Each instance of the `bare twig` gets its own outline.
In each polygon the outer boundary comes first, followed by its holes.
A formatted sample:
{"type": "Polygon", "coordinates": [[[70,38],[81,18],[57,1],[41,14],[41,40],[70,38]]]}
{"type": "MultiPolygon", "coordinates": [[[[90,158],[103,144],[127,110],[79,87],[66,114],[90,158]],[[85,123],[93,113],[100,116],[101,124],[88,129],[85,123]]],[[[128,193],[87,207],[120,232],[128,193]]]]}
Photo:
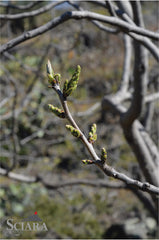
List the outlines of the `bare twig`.
{"type": "Polygon", "coordinates": [[[125,54],[124,60],[123,71],[122,75],[121,84],[119,90],[120,91],[121,91],[123,95],[126,91],[127,93],[129,81],[130,75],[131,58],[132,51],[131,40],[129,36],[125,35],[124,36],[124,42],[125,52],[124,50],[125,54]]]}
{"type": "MultiPolygon", "coordinates": [[[[158,161],[159,155],[157,148],[148,134],[146,133],[144,128],[138,120],[135,120],[135,121],[132,126],[127,128],[121,124],[121,128],[122,127],[126,138],[131,147],[135,154],[138,160],[145,177],[153,184],[158,186],[158,170],[157,165],[154,165],[154,162],[158,161]],[[149,148],[147,148],[148,143],[145,143],[146,139],[149,141],[149,147],[152,149],[149,152],[149,148]]],[[[109,111],[114,112],[114,113],[119,115],[121,119],[121,123],[122,123],[122,118],[125,112],[126,112],[126,108],[121,104],[123,98],[117,94],[118,95],[113,95],[105,96],[103,99],[102,103],[102,107],[103,111],[109,111]]]]}
{"type": "Polygon", "coordinates": [[[63,181],[59,183],[55,183],[48,181],[50,182],[43,181],[43,182],[45,186],[46,187],[50,189],[62,188],[64,187],[76,185],[86,185],[94,187],[100,187],[116,189],[127,189],[127,186],[125,184],[117,182],[112,182],[104,180],[97,180],[81,179],[71,179],[68,181],[63,181]]]}
{"type": "MultiPolygon", "coordinates": [[[[144,128],[142,127],[138,127],[139,122],[133,122],[141,115],[145,104],[144,100],[145,96],[147,80],[147,55],[144,48],[136,42],[134,42],[135,48],[135,53],[134,76],[134,90],[132,102],[130,107],[122,117],[121,119],[121,123],[124,131],[125,136],[128,142],[131,146],[136,155],[142,170],[143,171],[146,178],[150,183],[155,185],[158,186],[157,170],[153,155],[154,155],[155,152],[155,160],[157,155],[154,150],[151,150],[148,148],[144,138],[142,132],[144,132],[144,128]]],[[[136,20],[137,24],[142,25],[141,17],[136,17],[136,13],[134,10],[134,17],[136,20]]]]}
{"type": "MultiPolygon", "coordinates": [[[[114,29],[107,26],[105,26],[99,22],[94,20],[91,20],[92,23],[100,29],[100,30],[105,31],[109,33],[115,34],[119,33],[119,29],[114,29]]],[[[67,1],[71,6],[80,11],[84,11],[84,9],[78,5],[74,3],[75,2],[68,0],[70,1],[67,1]]]]}
{"type": "Polygon", "coordinates": [[[134,50],[135,54],[134,69],[134,74],[133,72],[134,78],[134,90],[133,97],[130,108],[128,110],[122,118],[123,124],[129,125],[130,126],[133,122],[136,119],[142,114],[144,103],[144,99],[146,88],[145,90],[146,85],[147,75],[147,53],[146,51],[138,42],[134,41],[134,50]]]}
{"type": "Polygon", "coordinates": [[[82,112],[77,112],[76,116],[77,115],[79,117],[85,117],[86,115],[86,117],[90,115],[94,114],[94,112],[98,110],[100,108],[101,104],[102,103],[98,102],[96,103],[87,110],[82,112]]]}
{"type": "Polygon", "coordinates": [[[25,12],[16,14],[0,14],[0,19],[9,20],[13,20],[25,18],[36,16],[44,13],[61,4],[66,1],[63,1],[65,0],[58,2],[53,2],[49,4],[47,4],[47,5],[35,10],[29,12],[25,12]]]}
{"type": "Polygon", "coordinates": [[[130,2],[133,10],[134,20],[137,25],[141,27],[144,27],[144,22],[142,14],[141,6],[140,1],[136,1],[136,0],[132,2],[130,2]]]}
{"type": "Polygon", "coordinates": [[[27,32],[18,37],[13,39],[7,43],[2,45],[0,48],[0,53],[2,53],[15,46],[29,39],[33,38],[42,34],[46,32],[64,22],[69,20],[70,19],[81,19],[96,20],[110,24],[118,27],[123,31],[127,33],[129,33],[133,32],[138,34],[141,35],[149,37],[155,40],[159,40],[159,34],[133,25],[125,22],[115,17],[110,17],[87,11],[77,12],[79,11],[73,11],[71,12],[67,12],[58,17],[55,18],[49,22],[33,30],[27,32]]]}
{"type": "Polygon", "coordinates": [[[71,18],[80,19],[85,18],[89,20],[96,20],[110,24],[116,26],[120,28],[126,32],[132,32],[136,33],[140,35],[146,36],[155,40],[158,40],[159,38],[159,33],[152,32],[152,31],[141,28],[142,27],[135,26],[131,24],[125,22],[115,17],[111,17],[105,16],[95,13],[89,11],[85,11],[79,12],[74,11],[69,13],[66,13],[71,15],[71,18]]]}
{"type": "Polygon", "coordinates": [[[42,1],[34,1],[32,2],[31,2],[27,4],[23,5],[18,5],[20,4],[16,5],[15,5],[10,2],[6,3],[8,4],[1,2],[0,3],[0,7],[12,8],[22,10],[27,10],[33,7],[38,4],[44,2],[42,1]]]}
{"type": "Polygon", "coordinates": [[[138,41],[139,42],[144,46],[147,48],[157,61],[159,61],[159,48],[149,39],[145,37],[135,34],[136,33],[130,33],[129,31],[128,35],[133,38],[133,39],[138,41]]]}
{"type": "Polygon", "coordinates": [[[157,92],[146,96],[145,99],[145,103],[147,103],[155,101],[159,99],[159,92],[157,92]]]}
{"type": "Polygon", "coordinates": [[[106,7],[107,7],[110,14],[112,16],[116,17],[116,13],[111,1],[109,0],[107,0],[106,3],[106,7]]]}
{"type": "Polygon", "coordinates": [[[112,34],[116,34],[120,32],[120,30],[118,29],[114,29],[106,26],[97,21],[93,20],[91,22],[101,30],[112,34]]]}
{"type": "MultiPolygon", "coordinates": [[[[150,39],[131,32],[130,32],[127,34],[133,38],[133,39],[138,41],[146,47],[151,53],[158,62],[159,60],[159,50],[158,48],[150,39]]],[[[119,11],[119,9],[117,8],[115,8],[118,15],[120,17],[125,21],[135,26],[136,26],[135,22],[124,12],[119,11]]],[[[140,11],[140,18],[141,24],[143,27],[144,23],[143,25],[143,20],[141,16],[141,8],[140,11]]],[[[124,2],[123,3],[124,5],[124,2]]],[[[138,10],[139,12],[139,9],[138,10]]]]}
{"type": "Polygon", "coordinates": [[[131,6],[129,1],[119,1],[121,0],[117,1],[116,3],[119,8],[118,9],[115,5],[114,7],[116,11],[116,14],[125,14],[126,12],[126,15],[130,17],[132,20],[133,18],[133,14],[131,6]]]}
{"type": "Polygon", "coordinates": [[[20,174],[12,172],[8,172],[8,171],[2,168],[0,168],[0,174],[4,176],[6,176],[14,180],[19,181],[25,182],[28,183],[33,183],[38,181],[37,177],[31,176],[27,176],[20,174]]]}
{"type": "Polygon", "coordinates": [[[105,174],[112,177],[120,180],[127,184],[129,186],[130,186],[134,187],[143,191],[145,191],[150,193],[159,194],[159,188],[155,186],[150,184],[147,182],[143,183],[137,180],[135,180],[129,177],[122,173],[120,173],[113,168],[109,166],[105,163],[104,164],[100,161],[96,161],[95,164],[100,167],[105,174]]]}
{"type": "Polygon", "coordinates": [[[18,90],[18,88],[16,82],[16,78],[15,80],[6,68],[3,68],[3,69],[5,72],[7,76],[9,81],[10,81],[14,88],[14,96],[12,106],[12,113],[11,124],[12,122],[11,129],[11,133],[13,145],[13,149],[12,162],[10,167],[8,167],[8,171],[10,171],[15,168],[17,162],[16,153],[17,155],[16,139],[16,129],[15,112],[17,102],[18,90]]]}
{"type": "Polygon", "coordinates": [[[151,128],[153,121],[151,120],[153,120],[155,105],[154,101],[150,102],[148,102],[147,105],[147,109],[145,115],[145,120],[144,124],[146,131],[150,133],[151,135],[151,128]]]}

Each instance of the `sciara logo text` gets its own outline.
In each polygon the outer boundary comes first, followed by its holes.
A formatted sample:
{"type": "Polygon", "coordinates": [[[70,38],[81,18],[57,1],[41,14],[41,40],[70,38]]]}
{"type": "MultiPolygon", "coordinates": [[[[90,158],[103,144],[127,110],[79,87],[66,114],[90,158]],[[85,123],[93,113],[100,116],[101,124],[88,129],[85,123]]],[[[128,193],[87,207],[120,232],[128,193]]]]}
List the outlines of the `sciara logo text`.
{"type": "Polygon", "coordinates": [[[35,215],[28,216],[28,217],[21,220],[15,220],[15,218],[5,218],[5,226],[3,226],[3,231],[2,231],[5,236],[10,236],[10,235],[14,236],[17,235],[17,236],[22,234],[23,232],[28,231],[34,231],[39,232],[44,231],[48,231],[46,224],[38,215],[36,211],[34,214],[35,215]]]}

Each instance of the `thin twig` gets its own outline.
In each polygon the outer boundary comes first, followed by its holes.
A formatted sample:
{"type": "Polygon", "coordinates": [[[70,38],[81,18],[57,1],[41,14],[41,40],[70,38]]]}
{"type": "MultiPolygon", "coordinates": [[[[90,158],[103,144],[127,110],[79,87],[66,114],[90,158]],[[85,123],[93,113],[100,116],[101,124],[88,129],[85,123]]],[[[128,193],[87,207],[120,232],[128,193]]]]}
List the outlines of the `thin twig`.
{"type": "Polygon", "coordinates": [[[16,14],[0,14],[0,19],[9,20],[13,20],[26,18],[36,16],[44,13],[61,4],[66,1],[63,1],[65,0],[58,2],[53,2],[49,4],[47,4],[47,5],[35,10],[29,12],[25,12],[16,14]]]}
{"type": "Polygon", "coordinates": [[[96,20],[110,24],[118,27],[123,31],[127,33],[131,33],[132,32],[136,33],[140,35],[146,36],[155,40],[159,40],[159,34],[133,25],[126,22],[115,17],[110,17],[95,13],[87,11],[77,12],[79,11],[74,11],[70,12],[66,12],[60,16],[55,18],[47,23],[35,29],[26,32],[20,36],[11,40],[7,43],[2,45],[0,48],[0,53],[2,53],[15,46],[29,39],[33,38],[42,34],[46,32],[64,22],[69,20],[70,19],[74,19],[78,20],[81,19],[96,20]]]}
{"type": "MultiPolygon", "coordinates": [[[[116,34],[120,32],[120,30],[118,29],[111,28],[107,26],[105,26],[99,22],[94,20],[91,20],[92,23],[100,29],[100,30],[105,31],[109,33],[116,34]]],[[[79,11],[84,11],[84,9],[80,6],[76,4],[72,1],[68,0],[70,1],[67,1],[70,5],[79,11]]]]}
{"type": "Polygon", "coordinates": [[[8,4],[1,2],[0,3],[0,7],[12,8],[22,10],[27,10],[33,7],[38,4],[44,2],[42,1],[34,1],[32,2],[31,2],[27,4],[23,5],[18,5],[20,4],[17,5],[13,4],[10,2],[6,3],[8,4]]]}
{"type": "Polygon", "coordinates": [[[122,94],[125,94],[127,92],[128,88],[130,75],[131,59],[132,51],[131,40],[129,36],[125,35],[124,36],[124,41],[125,55],[124,59],[123,70],[121,82],[119,90],[120,92],[121,90],[122,94]]]}

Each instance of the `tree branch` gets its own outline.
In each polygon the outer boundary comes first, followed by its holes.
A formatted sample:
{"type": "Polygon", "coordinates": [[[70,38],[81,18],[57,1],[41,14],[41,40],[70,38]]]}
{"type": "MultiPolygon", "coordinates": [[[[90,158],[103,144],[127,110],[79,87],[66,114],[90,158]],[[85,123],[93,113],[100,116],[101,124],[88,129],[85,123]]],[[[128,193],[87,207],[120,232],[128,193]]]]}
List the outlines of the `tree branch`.
{"type": "Polygon", "coordinates": [[[15,110],[17,103],[18,91],[18,87],[16,81],[17,83],[16,79],[14,79],[7,69],[3,68],[4,71],[8,79],[11,83],[14,89],[14,93],[12,107],[12,111],[11,116],[12,114],[11,121],[11,129],[12,143],[13,147],[12,162],[10,167],[8,167],[8,171],[10,171],[15,168],[17,161],[17,157],[16,159],[17,154],[16,133],[16,127],[15,114],[15,110]]]}
{"type": "Polygon", "coordinates": [[[131,40],[129,36],[125,35],[124,36],[124,42],[125,52],[124,50],[125,55],[124,59],[123,70],[121,82],[119,90],[119,93],[121,90],[122,94],[123,94],[127,92],[128,88],[129,81],[130,75],[131,58],[132,52],[131,40]]]}
{"type": "Polygon", "coordinates": [[[36,1],[23,5],[15,5],[9,2],[7,4],[2,2],[0,2],[0,7],[12,8],[22,10],[26,10],[31,8],[38,4],[44,2],[42,1],[36,1]]]}
{"type": "Polygon", "coordinates": [[[147,103],[155,101],[159,99],[159,92],[157,92],[146,96],[145,99],[145,103],[147,103]]]}
{"type": "Polygon", "coordinates": [[[76,115],[76,116],[81,117],[88,117],[90,115],[94,114],[94,112],[98,110],[101,106],[100,102],[99,102],[95,103],[95,104],[85,111],[81,112],[77,112],[76,115]]]}
{"type": "Polygon", "coordinates": [[[103,165],[101,162],[101,161],[97,162],[95,164],[100,167],[105,174],[112,177],[120,180],[127,184],[129,186],[134,187],[143,191],[144,191],[148,192],[152,194],[152,193],[159,194],[159,188],[152,185],[148,183],[147,182],[143,183],[137,180],[135,180],[129,177],[124,174],[117,171],[113,168],[109,166],[106,164],[103,165]]]}
{"type": "MultiPolygon", "coordinates": [[[[55,84],[54,80],[51,84],[52,84],[52,89],[57,93],[64,111],[65,115],[65,117],[78,132],[79,130],[79,136],[78,136],[83,143],[86,147],[90,154],[93,159],[94,160],[88,160],[87,163],[94,164],[100,168],[106,175],[118,179],[122,181],[128,186],[134,187],[141,190],[151,193],[155,194],[159,194],[159,188],[156,187],[148,183],[143,183],[139,181],[133,179],[117,171],[113,168],[109,166],[106,162],[99,158],[96,153],[92,143],[89,142],[76,123],[71,114],[68,107],[67,103],[67,99],[64,97],[59,85],[59,84],[57,81],[55,84]]],[[[50,72],[51,75],[51,72],[50,67],[48,71],[50,72]]]]}
{"type": "Polygon", "coordinates": [[[33,38],[42,34],[46,32],[64,22],[69,20],[70,19],[77,19],[75,20],[81,19],[96,20],[110,24],[118,27],[123,31],[127,33],[133,32],[138,34],[141,35],[149,37],[155,40],[159,40],[159,34],[133,25],[125,22],[115,17],[111,17],[105,16],[87,11],[77,12],[79,11],[74,11],[70,12],[67,12],[58,17],[55,18],[42,26],[39,27],[33,30],[31,30],[25,33],[18,37],[13,39],[7,43],[2,45],[0,48],[0,53],[2,53],[27,40],[33,38]]]}
{"type": "Polygon", "coordinates": [[[0,19],[7,20],[13,20],[26,18],[36,16],[44,13],[61,4],[66,1],[64,0],[63,0],[59,2],[53,2],[49,4],[47,4],[47,5],[35,10],[29,12],[25,12],[16,14],[0,14],[0,19]]]}
{"type": "Polygon", "coordinates": [[[132,19],[133,19],[133,14],[131,6],[129,1],[119,1],[121,0],[117,1],[116,3],[119,8],[120,9],[116,8],[114,9],[116,9],[116,13],[121,15],[122,14],[123,16],[123,13],[127,15],[132,19]]]}
{"type": "MultiPolygon", "coordinates": [[[[119,30],[117,29],[115,29],[105,26],[99,22],[94,20],[91,20],[91,22],[101,30],[109,33],[115,34],[119,33],[119,30]]],[[[69,0],[68,3],[76,9],[80,11],[84,11],[84,9],[73,2],[69,0]]]]}
{"type": "MultiPolygon", "coordinates": [[[[136,40],[145,46],[151,53],[158,62],[159,60],[159,50],[157,46],[155,46],[155,45],[150,39],[143,36],[137,35],[139,34],[131,33],[129,31],[128,35],[132,37],[135,41],[136,40]]],[[[137,25],[133,22],[132,18],[128,17],[130,16],[126,14],[128,13],[122,12],[117,8],[115,6],[116,12],[120,18],[121,18],[125,21],[135,26],[137,25]]],[[[138,13],[140,10],[140,20],[143,28],[144,25],[143,22],[141,11],[141,6],[138,10],[138,13]]],[[[123,4],[126,2],[121,3],[123,4]]]]}
{"type": "Polygon", "coordinates": [[[118,27],[122,29],[123,31],[128,32],[132,32],[136,33],[140,35],[146,36],[152,38],[154,40],[158,40],[159,38],[159,33],[156,33],[149,30],[144,29],[140,27],[132,25],[133,24],[126,23],[126,22],[115,17],[110,17],[95,13],[88,11],[84,11],[80,12],[72,11],[74,12],[70,12],[71,16],[71,18],[78,19],[80,19],[85,18],[90,20],[92,19],[107,23],[118,27]]]}
{"type": "Polygon", "coordinates": [[[18,181],[20,181],[28,183],[34,183],[38,181],[38,178],[33,176],[27,176],[20,174],[12,172],[8,172],[8,171],[2,168],[0,168],[0,173],[1,175],[9,177],[11,179],[18,181]]]}
{"type": "MultiPolygon", "coordinates": [[[[134,41],[134,51],[135,55],[134,66],[133,77],[134,75],[134,90],[132,102],[130,107],[127,112],[126,112],[122,118],[122,124],[124,125],[131,126],[131,125],[135,119],[137,119],[142,113],[144,105],[144,99],[146,90],[147,72],[147,53],[146,51],[138,42],[134,41]]],[[[137,24],[139,20],[137,18],[137,24]]],[[[135,17],[135,12],[134,15],[135,17]]]]}
{"type": "MultiPolygon", "coordinates": [[[[157,148],[150,137],[145,131],[144,128],[141,123],[137,120],[132,124],[132,126],[127,128],[125,125],[122,125],[122,119],[121,122],[121,127],[123,128],[124,134],[128,142],[132,149],[135,154],[138,161],[146,179],[153,184],[157,186],[158,186],[158,167],[157,169],[158,163],[157,165],[154,163],[159,161],[159,154],[157,148]],[[150,143],[149,148],[147,148],[148,142],[150,143]]],[[[117,94],[115,95],[104,96],[102,103],[102,107],[103,111],[110,111],[114,113],[119,115],[121,119],[125,112],[126,112],[126,108],[122,105],[121,106],[122,96],[117,94]]]]}
{"type": "Polygon", "coordinates": [[[85,185],[95,187],[97,187],[102,188],[100,187],[115,189],[127,189],[127,186],[125,184],[117,182],[112,182],[104,180],[97,180],[81,179],[71,179],[68,181],[63,181],[59,183],[55,183],[48,181],[50,182],[43,181],[44,186],[50,189],[56,189],[65,187],[69,186],[78,185],[85,185]]]}
{"type": "Polygon", "coordinates": [[[106,1],[106,6],[111,16],[112,16],[116,17],[116,13],[111,1],[109,0],[106,1]]]}
{"type": "Polygon", "coordinates": [[[159,48],[156,46],[155,45],[152,41],[151,43],[151,40],[145,37],[138,35],[134,33],[130,33],[129,31],[128,35],[133,38],[133,39],[137,41],[147,48],[156,60],[159,61],[159,48]]]}

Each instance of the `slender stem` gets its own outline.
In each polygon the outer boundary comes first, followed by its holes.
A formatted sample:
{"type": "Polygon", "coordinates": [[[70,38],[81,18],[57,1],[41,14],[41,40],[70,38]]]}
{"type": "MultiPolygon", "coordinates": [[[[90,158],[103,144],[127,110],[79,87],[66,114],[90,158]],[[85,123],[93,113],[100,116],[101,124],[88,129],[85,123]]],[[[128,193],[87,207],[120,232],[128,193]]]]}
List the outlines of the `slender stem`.
{"type": "Polygon", "coordinates": [[[95,161],[96,160],[100,160],[100,159],[97,155],[91,143],[89,143],[87,139],[80,129],[75,121],[72,116],[70,112],[67,104],[67,100],[64,97],[59,86],[60,85],[55,85],[53,88],[56,92],[58,94],[59,98],[64,110],[66,118],[72,125],[72,126],[80,131],[80,138],[81,140],[87,148],[89,152],[95,161]]]}

